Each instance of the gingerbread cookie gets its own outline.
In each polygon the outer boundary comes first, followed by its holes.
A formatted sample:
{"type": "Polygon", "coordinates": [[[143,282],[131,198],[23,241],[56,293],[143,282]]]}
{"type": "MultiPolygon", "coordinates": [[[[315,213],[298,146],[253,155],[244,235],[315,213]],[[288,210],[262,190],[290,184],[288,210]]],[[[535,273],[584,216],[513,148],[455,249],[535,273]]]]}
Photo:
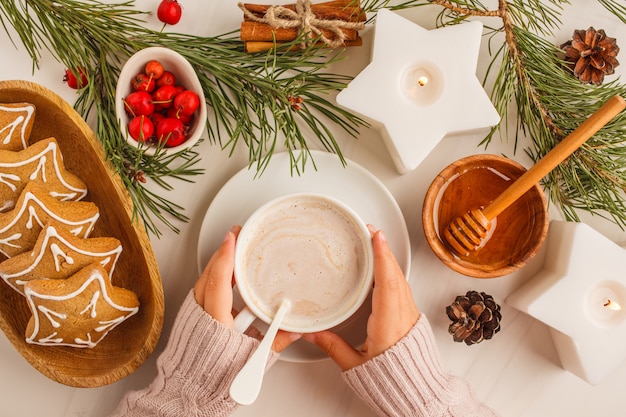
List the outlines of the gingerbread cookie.
{"type": "Polygon", "coordinates": [[[138,312],[139,302],[136,294],[129,290],[111,285],[105,269],[97,263],[89,265],[67,279],[61,280],[34,280],[26,283],[24,289],[28,305],[33,315],[26,326],[26,342],[33,344],[59,346],[70,346],[80,348],[93,348],[114,328],[138,312]]]}
{"type": "Polygon", "coordinates": [[[28,103],[0,103],[0,149],[10,151],[20,151],[24,149],[28,146],[30,134],[33,126],[35,111],[35,105],[28,103]]]}
{"type": "Polygon", "coordinates": [[[29,146],[25,150],[17,152],[0,150],[0,212],[9,210],[14,206],[18,196],[29,181],[39,182],[54,197],[61,201],[79,201],[87,194],[87,188],[82,180],[65,170],[61,153],[55,138],[49,138],[37,142],[29,146]]]}
{"type": "Polygon", "coordinates": [[[23,294],[26,282],[36,279],[64,279],[91,263],[98,263],[103,267],[109,276],[113,274],[116,263],[122,250],[121,243],[117,239],[110,237],[99,237],[83,239],[75,236],[61,224],[52,219],[42,230],[32,250],[15,256],[0,263],[0,277],[17,291],[23,294]]]}
{"type": "Polygon", "coordinates": [[[99,209],[93,202],[61,202],[54,198],[36,182],[29,182],[20,195],[13,209],[4,213],[0,213],[0,261],[9,258],[32,249],[41,231],[50,219],[56,220],[74,235],[83,238],[87,238],[93,229],[95,223],[99,217],[99,209]]]}

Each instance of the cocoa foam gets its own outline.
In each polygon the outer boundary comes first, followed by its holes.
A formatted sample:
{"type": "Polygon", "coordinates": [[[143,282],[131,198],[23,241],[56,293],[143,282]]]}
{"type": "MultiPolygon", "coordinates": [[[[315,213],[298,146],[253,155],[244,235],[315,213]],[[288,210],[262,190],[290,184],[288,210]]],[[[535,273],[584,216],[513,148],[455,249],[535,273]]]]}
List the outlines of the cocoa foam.
{"type": "Polygon", "coordinates": [[[362,302],[363,286],[370,284],[363,277],[368,267],[369,236],[364,236],[363,228],[350,214],[327,199],[311,196],[300,196],[279,201],[264,209],[254,220],[252,224],[246,224],[242,231],[244,242],[238,242],[248,247],[241,255],[246,277],[244,290],[256,307],[270,318],[284,299],[289,299],[293,306],[283,321],[286,326],[305,328],[325,323],[335,322],[345,316],[347,310],[354,309],[355,304],[362,302]]]}

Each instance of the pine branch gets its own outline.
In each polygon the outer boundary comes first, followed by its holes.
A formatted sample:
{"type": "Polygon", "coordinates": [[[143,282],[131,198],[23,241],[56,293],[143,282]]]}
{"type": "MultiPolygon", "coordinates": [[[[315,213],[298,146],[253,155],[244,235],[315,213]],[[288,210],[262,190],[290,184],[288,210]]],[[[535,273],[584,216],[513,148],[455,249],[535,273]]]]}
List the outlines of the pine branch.
{"type": "MultiPolygon", "coordinates": [[[[183,34],[156,32],[144,27],[142,18],[145,14],[135,9],[132,0],[108,5],[95,0],[0,0],[0,21],[5,30],[12,26],[32,59],[34,67],[39,67],[42,49],[47,49],[56,59],[72,69],[85,68],[90,77],[88,86],[81,90],[74,107],[85,118],[95,114],[97,136],[102,143],[107,156],[129,191],[134,204],[135,217],[142,220],[149,232],[160,236],[159,224],[163,224],[175,231],[179,231],[171,220],[187,221],[182,208],[144,187],[145,182],[153,182],[166,190],[171,189],[169,179],[189,180],[203,172],[193,166],[202,158],[192,149],[171,156],[159,151],[152,157],[128,145],[122,138],[116,117],[114,100],[116,81],[123,64],[135,51],[151,46],[163,46],[176,51],[187,58],[194,67],[201,82],[205,99],[212,112],[207,121],[208,139],[234,151],[237,146],[248,146],[249,165],[261,173],[281,143],[293,156],[299,148],[308,153],[310,141],[315,140],[343,160],[340,148],[327,124],[334,124],[354,137],[366,122],[334,104],[326,95],[344,89],[350,78],[325,72],[325,68],[341,58],[339,53],[328,49],[311,48],[296,54],[286,52],[291,44],[262,54],[248,54],[243,51],[243,45],[233,33],[212,37],[200,37],[183,34]],[[227,138],[223,140],[221,131],[226,131],[227,138]]],[[[292,172],[299,172],[307,161],[306,157],[292,157],[292,172]]],[[[14,45],[18,46],[18,39],[11,39],[14,45]]]]}
{"type": "MultiPolygon", "coordinates": [[[[563,54],[559,48],[546,40],[561,24],[561,16],[568,1],[564,0],[498,0],[498,9],[490,10],[476,0],[409,0],[395,5],[387,0],[368,0],[362,6],[371,13],[382,7],[398,10],[432,4],[443,7],[437,18],[437,25],[457,24],[470,17],[499,17],[502,23],[500,28],[490,29],[492,42],[496,33],[504,33],[504,42],[493,51],[484,80],[488,79],[491,71],[497,70],[491,96],[492,102],[504,119],[481,142],[487,148],[496,133],[506,138],[513,136],[516,150],[520,133],[530,138],[532,145],[525,151],[535,163],[613,95],[626,96],[626,87],[617,80],[598,86],[585,85],[578,81],[560,58],[563,54]],[[508,118],[514,112],[516,116],[515,133],[508,132],[508,118]]],[[[626,227],[626,114],[622,113],[595,135],[572,156],[546,177],[542,183],[552,203],[559,207],[567,220],[580,221],[578,210],[584,210],[608,219],[622,228],[626,227]]],[[[598,0],[600,4],[622,21],[626,23],[626,5],[616,0],[598,0]]]]}

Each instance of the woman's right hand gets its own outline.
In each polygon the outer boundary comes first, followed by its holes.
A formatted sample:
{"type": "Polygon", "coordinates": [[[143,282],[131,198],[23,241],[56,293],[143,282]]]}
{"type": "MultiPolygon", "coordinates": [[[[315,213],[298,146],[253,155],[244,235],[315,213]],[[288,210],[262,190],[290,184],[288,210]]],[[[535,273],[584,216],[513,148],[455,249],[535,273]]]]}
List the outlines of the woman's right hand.
{"type": "Polygon", "coordinates": [[[410,287],[398,263],[389,247],[383,231],[377,230],[372,226],[368,226],[372,235],[374,258],[374,287],[372,297],[372,311],[367,323],[367,339],[360,350],[355,349],[337,334],[330,331],[326,331],[304,335],[305,339],[315,344],[333,359],[344,371],[362,364],[385,351],[396,343],[410,331],[420,317],[420,313],[414,301],[410,287]]]}

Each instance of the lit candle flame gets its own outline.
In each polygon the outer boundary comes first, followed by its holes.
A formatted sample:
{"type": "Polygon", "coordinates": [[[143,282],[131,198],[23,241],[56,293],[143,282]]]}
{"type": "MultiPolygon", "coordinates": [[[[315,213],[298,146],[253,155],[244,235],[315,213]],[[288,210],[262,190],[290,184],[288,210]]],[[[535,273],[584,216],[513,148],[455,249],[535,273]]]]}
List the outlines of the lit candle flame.
{"type": "Polygon", "coordinates": [[[417,81],[417,84],[421,87],[423,87],[427,85],[429,81],[428,77],[424,76],[420,76],[417,81]]]}
{"type": "Polygon", "coordinates": [[[611,300],[607,300],[603,305],[605,307],[612,310],[621,310],[621,308],[620,304],[616,302],[611,300]]]}

